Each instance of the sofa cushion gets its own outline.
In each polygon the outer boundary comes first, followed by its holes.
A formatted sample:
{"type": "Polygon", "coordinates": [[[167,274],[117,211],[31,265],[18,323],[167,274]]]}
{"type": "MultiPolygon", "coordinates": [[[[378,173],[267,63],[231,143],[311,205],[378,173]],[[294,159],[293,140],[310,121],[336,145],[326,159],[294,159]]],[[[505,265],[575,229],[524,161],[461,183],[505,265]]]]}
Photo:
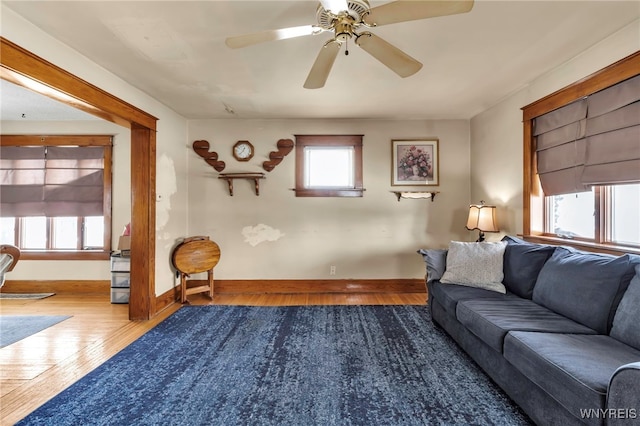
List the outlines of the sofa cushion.
{"type": "Polygon", "coordinates": [[[529,300],[514,296],[508,299],[488,299],[459,301],[456,308],[456,318],[474,334],[498,352],[502,353],[503,349],[504,338],[509,331],[534,331],[556,333],[596,334],[595,331],[563,316],[553,312],[529,300]]]}
{"type": "Polygon", "coordinates": [[[521,297],[531,299],[538,275],[545,263],[553,253],[556,247],[546,245],[529,243],[523,240],[510,236],[506,236],[501,240],[508,242],[504,254],[504,263],[503,268],[504,274],[503,283],[507,290],[521,297]]]}
{"type": "Polygon", "coordinates": [[[580,419],[580,409],[604,409],[608,384],[611,377],[618,367],[640,359],[640,351],[619,342],[609,336],[601,335],[585,335],[525,332],[516,331],[509,333],[505,339],[504,356],[511,364],[560,403],[575,416],[580,419]]]}
{"type": "Polygon", "coordinates": [[[430,296],[436,299],[445,309],[449,313],[455,316],[456,311],[456,307],[459,301],[463,300],[492,298],[496,299],[511,298],[517,298],[512,293],[504,294],[496,292],[472,287],[455,285],[438,282],[430,282],[429,289],[430,296]]]}
{"type": "Polygon", "coordinates": [[[635,273],[635,265],[640,261],[640,257],[626,254],[618,257],[603,254],[587,253],[565,247],[557,247],[553,254],[540,271],[533,293],[533,301],[598,331],[602,334],[608,334],[615,314],[615,310],[632,277],[635,273]]]}
{"type": "Polygon", "coordinates": [[[503,258],[507,242],[489,242],[471,243],[452,241],[449,245],[446,261],[446,269],[440,281],[444,283],[470,286],[505,293],[506,289],[502,283],[503,277],[503,258]]]}
{"type": "Polygon", "coordinates": [[[445,271],[446,267],[447,249],[421,249],[417,252],[422,255],[426,265],[427,279],[427,283],[440,280],[445,271]]]}
{"type": "Polygon", "coordinates": [[[640,350],[640,265],[636,265],[636,272],[620,302],[616,312],[611,330],[610,335],[620,341],[640,350]]]}

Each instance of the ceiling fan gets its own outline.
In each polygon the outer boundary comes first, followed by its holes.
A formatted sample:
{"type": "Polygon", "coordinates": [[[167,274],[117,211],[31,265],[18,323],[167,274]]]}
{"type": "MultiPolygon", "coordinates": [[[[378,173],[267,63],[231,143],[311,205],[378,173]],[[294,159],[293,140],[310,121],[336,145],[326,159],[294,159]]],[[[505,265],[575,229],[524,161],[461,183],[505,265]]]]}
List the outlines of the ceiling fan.
{"type": "Polygon", "coordinates": [[[355,32],[363,28],[369,28],[396,23],[468,12],[473,8],[474,0],[459,0],[423,1],[413,0],[395,1],[371,8],[368,0],[320,0],[316,14],[317,24],[265,31],[226,38],[226,44],[231,48],[241,48],[265,42],[319,34],[326,31],[332,31],[334,36],[323,45],[312,67],[304,84],[304,88],[311,89],[320,88],[324,86],[333,65],[343,43],[355,38],[356,44],[401,77],[409,77],[423,68],[421,63],[396,47],[368,31],[355,32]]]}

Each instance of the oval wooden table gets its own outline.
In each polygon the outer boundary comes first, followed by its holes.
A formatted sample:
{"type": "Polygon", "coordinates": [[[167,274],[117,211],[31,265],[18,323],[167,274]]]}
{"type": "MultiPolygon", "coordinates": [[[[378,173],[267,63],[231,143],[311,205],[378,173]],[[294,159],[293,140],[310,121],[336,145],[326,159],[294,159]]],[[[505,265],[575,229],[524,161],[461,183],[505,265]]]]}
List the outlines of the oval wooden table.
{"type": "Polygon", "coordinates": [[[214,293],[214,288],[213,269],[219,261],[220,257],[220,247],[206,236],[195,236],[184,239],[173,251],[172,256],[172,262],[174,266],[180,274],[181,290],[181,303],[187,302],[187,295],[204,292],[208,291],[210,299],[213,299],[214,293]],[[192,273],[207,272],[207,284],[193,287],[187,288],[186,278],[192,273]]]}

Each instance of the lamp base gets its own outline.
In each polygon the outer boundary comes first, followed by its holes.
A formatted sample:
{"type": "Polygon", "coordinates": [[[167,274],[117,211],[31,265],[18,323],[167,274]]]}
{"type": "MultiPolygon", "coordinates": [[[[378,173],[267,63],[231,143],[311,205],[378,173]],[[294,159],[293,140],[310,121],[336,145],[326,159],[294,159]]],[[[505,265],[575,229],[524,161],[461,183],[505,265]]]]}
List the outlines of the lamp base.
{"type": "Polygon", "coordinates": [[[478,242],[482,242],[486,239],[485,238],[484,232],[480,231],[479,234],[479,236],[477,240],[475,241],[478,242]]]}

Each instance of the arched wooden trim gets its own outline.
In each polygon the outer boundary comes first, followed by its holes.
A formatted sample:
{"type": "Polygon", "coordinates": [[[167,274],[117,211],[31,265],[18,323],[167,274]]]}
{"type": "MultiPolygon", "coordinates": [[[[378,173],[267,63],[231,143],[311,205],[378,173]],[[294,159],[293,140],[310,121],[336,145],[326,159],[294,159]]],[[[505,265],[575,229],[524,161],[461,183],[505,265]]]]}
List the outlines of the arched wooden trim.
{"type": "Polygon", "coordinates": [[[156,118],[26,50],[0,36],[0,77],[109,121],[131,129],[131,180],[132,202],[131,225],[131,289],[129,307],[129,319],[134,320],[146,320],[155,315],[155,201],[155,190],[156,118]]]}

